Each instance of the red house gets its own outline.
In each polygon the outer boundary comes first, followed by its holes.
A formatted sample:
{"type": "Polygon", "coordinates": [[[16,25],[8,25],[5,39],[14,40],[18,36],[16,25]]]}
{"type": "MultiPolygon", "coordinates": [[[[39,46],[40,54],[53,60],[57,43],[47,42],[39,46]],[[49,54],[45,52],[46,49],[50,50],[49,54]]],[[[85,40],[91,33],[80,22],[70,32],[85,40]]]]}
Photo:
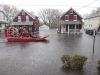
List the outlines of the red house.
{"type": "Polygon", "coordinates": [[[39,22],[38,17],[32,14],[27,11],[22,9],[18,14],[18,15],[15,16],[12,23],[11,22],[11,26],[14,26],[18,28],[19,30],[19,27],[27,26],[27,30],[31,32],[38,32],[39,30],[39,22]]]}
{"type": "Polygon", "coordinates": [[[58,32],[63,33],[82,33],[82,26],[83,24],[81,15],[80,15],[73,9],[71,8],[61,16],[58,22],[58,32]]]}

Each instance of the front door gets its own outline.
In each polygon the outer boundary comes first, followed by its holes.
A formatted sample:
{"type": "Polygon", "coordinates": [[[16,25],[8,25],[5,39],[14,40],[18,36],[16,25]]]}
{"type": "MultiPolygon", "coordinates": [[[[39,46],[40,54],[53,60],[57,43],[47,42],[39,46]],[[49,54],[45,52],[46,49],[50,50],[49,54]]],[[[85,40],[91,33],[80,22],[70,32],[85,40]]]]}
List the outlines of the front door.
{"type": "Polygon", "coordinates": [[[68,32],[68,25],[66,25],[66,32],[68,32]]]}

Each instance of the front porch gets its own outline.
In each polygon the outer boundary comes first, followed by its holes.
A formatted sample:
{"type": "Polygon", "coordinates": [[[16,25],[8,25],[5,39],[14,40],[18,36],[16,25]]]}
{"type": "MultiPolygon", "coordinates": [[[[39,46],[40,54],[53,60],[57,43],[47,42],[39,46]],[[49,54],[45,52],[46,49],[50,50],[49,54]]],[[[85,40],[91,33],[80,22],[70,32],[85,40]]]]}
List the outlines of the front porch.
{"type": "Polygon", "coordinates": [[[65,25],[61,25],[61,33],[82,33],[82,25],[78,24],[77,25],[73,24],[63,24],[65,25]]]}

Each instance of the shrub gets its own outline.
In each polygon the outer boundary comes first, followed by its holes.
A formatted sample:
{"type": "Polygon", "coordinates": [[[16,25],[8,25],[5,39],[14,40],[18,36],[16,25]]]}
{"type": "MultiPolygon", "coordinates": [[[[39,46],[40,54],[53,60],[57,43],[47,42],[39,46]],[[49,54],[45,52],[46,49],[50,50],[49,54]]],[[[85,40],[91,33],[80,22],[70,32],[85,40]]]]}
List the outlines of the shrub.
{"type": "Polygon", "coordinates": [[[70,68],[70,56],[68,55],[63,55],[61,58],[62,61],[64,65],[62,66],[65,68],[70,68]]]}
{"type": "Polygon", "coordinates": [[[86,60],[87,60],[87,57],[79,55],[76,55],[72,57],[71,63],[72,67],[70,68],[75,69],[82,69],[86,60]]]}
{"type": "Polygon", "coordinates": [[[86,60],[87,60],[87,57],[79,55],[74,55],[76,56],[71,57],[68,55],[63,55],[61,58],[62,61],[64,65],[63,64],[64,68],[75,69],[82,69],[84,65],[86,60]]]}
{"type": "Polygon", "coordinates": [[[100,67],[100,60],[98,60],[98,67],[100,67]]]}

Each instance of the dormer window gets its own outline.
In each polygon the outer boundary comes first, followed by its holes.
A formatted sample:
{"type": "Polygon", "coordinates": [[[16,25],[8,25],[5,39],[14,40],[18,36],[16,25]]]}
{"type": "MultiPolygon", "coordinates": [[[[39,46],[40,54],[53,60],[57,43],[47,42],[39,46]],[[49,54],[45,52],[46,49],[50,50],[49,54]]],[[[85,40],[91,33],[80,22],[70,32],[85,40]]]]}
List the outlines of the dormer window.
{"type": "Polygon", "coordinates": [[[22,11],[22,15],[25,15],[25,13],[26,12],[22,11]]]}
{"type": "Polygon", "coordinates": [[[69,14],[73,14],[73,10],[71,10],[70,9],[69,14]]]}

